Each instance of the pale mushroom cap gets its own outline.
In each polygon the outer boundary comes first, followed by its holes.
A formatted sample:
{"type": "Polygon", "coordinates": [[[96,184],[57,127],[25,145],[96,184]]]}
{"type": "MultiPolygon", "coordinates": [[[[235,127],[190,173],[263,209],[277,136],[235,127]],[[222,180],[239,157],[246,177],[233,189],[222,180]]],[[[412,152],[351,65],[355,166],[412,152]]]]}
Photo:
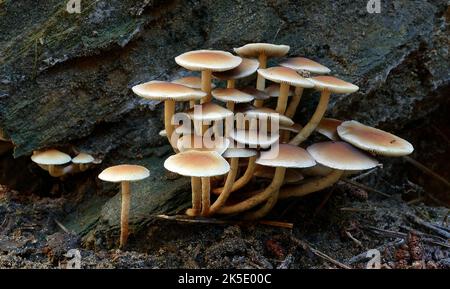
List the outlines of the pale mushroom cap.
{"type": "Polygon", "coordinates": [[[344,140],[361,149],[378,155],[389,156],[404,156],[412,153],[414,149],[411,143],[403,139],[385,131],[362,124],[356,121],[344,121],[337,129],[339,136],[344,140]]]}
{"type": "Polygon", "coordinates": [[[370,157],[361,151],[349,144],[344,142],[334,142],[331,141],[327,142],[323,142],[314,144],[308,147],[307,150],[316,161],[318,163],[331,168],[341,170],[365,170],[373,168],[380,165],[377,160],[370,157]]]}
{"type": "Polygon", "coordinates": [[[244,103],[250,102],[254,100],[254,97],[251,95],[234,88],[218,88],[220,89],[216,89],[211,92],[213,96],[213,97],[223,102],[244,103]]]}
{"type": "Polygon", "coordinates": [[[316,131],[330,139],[336,141],[340,139],[337,131],[337,127],[342,124],[342,121],[336,119],[330,118],[323,118],[318,125],[316,129],[316,131]]]}
{"type": "Polygon", "coordinates": [[[294,70],[286,67],[282,67],[278,66],[279,67],[273,67],[265,69],[258,69],[258,73],[266,79],[278,83],[286,83],[293,86],[306,88],[310,88],[315,87],[313,83],[307,79],[301,76],[294,70]]]}
{"type": "Polygon", "coordinates": [[[279,144],[276,149],[261,152],[259,157],[256,161],[257,164],[266,166],[275,167],[299,168],[313,167],[316,163],[312,156],[304,149],[294,145],[286,144],[279,144]],[[275,152],[277,149],[277,153],[275,152]]]}
{"type": "Polygon", "coordinates": [[[303,127],[302,125],[295,123],[293,125],[289,126],[285,126],[281,125],[279,126],[279,130],[283,130],[292,132],[297,133],[301,131],[303,127]]]}
{"type": "MultiPolygon", "coordinates": [[[[278,84],[271,84],[265,88],[265,93],[271,97],[279,97],[280,91],[280,85],[278,84]]],[[[289,89],[288,96],[292,96],[294,93],[294,88],[292,87],[289,89]]]]}
{"type": "Polygon", "coordinates": [[[275,110],[269,108],[261,107],[263,108],[259,108],[251,109],[249,110],[244,113],[248,118],[256,118],[260,119],[264,118],[271,119],[278,117],[279,119],[279,125],[282,126],[292,126],[294,123],[290,118],[282,114],[277,113],[275,110]]]}
{"type": "Polygon", "coordinates": [[[94,157],[86,153],[79,153],[77,156],[72,159],[73,164],[74,163],[81,164],[92,163],[94,161],[94,157]]]}
{"type": "Polygon", "coordinates": [[[233,116],[233,112],[216,104],[210,102],[201,105],[201,114],[200,111],[199,105],[197,105],[193,108],[189,109],[187,112],[191,118],[191,119],[201,121],[212,121],[225,119],[225,118],[233,116]]]}
{"type": "Polygon", "coordinates": [[[272,133],[268,134],[259,133],[258,131],[254,130],[234,130],[230,132],[230,137],[240,144],[252,146],[258,146],[264,148],[270,147],[272,144],[276,143],[279,139],[279,134],[272,133]]]}
{"type": "MultiPolygon", "coordinates": [[[[185,77],[175,80],[173,80],[172,83],[180,84],[188,87],[194,89],[200,89],[202,88],[201,79],[200,77],[190,76],[186,77],[185,77]]],[[[216,87],[214,83],[211,83],[211,88],[213,89],[216,87]]]]}
{"type": "Polygon", "coordinates": [[[243,60],[239,57],[235,56],[228,52],[215,50],[197,50],[184,53],[176,57],[175,60],[177,64],[185,68],[190,70],[197,71],[210,70],[214,72],[217,71],[224,71],[232,69],[238,66],[243,60]]]}
{"type": "Polygon", "coordinates": [[[234,48],[234,50],[239,56],[246,57],[257,58],[260,54],[264,54],[268,57],[281,57],[286,55],[289,51],[290,47],[286,45],[279,45],[267,43],[250,43],[238,48],[234,48]]]}
{"type": "MultiPolygon", "coordinates": [[[[275,168],[273,167],[264,166],[260,165],[257,165],[254,171],[254,176],[267,179],[273,179],[275,172],[275,168]]],[[[296,183],[304,179],[304,177],[297,169],[291,168],[292,169],[287,169],[284,178],[284,182],[287,183],[296,183]]]]}
{"type": "Polygon", "coordinates": [[[193,89],[183,85],[174,83],[159,81],[152,81],[134,86],[132,89],[135,94],[139,96],[147,99],[164,101],[165,100],[185,101],[194,100],[198,100],[206,96],[205,92],[199,90],[193,89]]]}
{"type": "Polygon", "coordinates": [[[35,153],[31,156],[31,160],[36,163],[42,165],[60,165],[65,164],[71,161],[71,157],[67,154],[62,152],[55,149],[48,149],[50,150],[43,151],[39,151],[35,153]]]}
{"type": "Polygon", "coordinates": [[[315,76],[317,77],[312,77],[307,79],[314,84],[316,89],[321,91],[326,90],[327,90],[333,93],[342,94],[351,93],[355,92],[359,90],[359,87],[355,85],[337,78],[330,76],[315,76]]]}
{"type": "Polygon", "coordinates": [[[170,156],[164,163],[164,167],[168,170],[184,176],[203,177],[208,177],[222,175],[226,173],[230,170],[230,166],[226,160],[216,152],[212,151],[198,151],[192,150],[190,151],[183,152],[170,156]]]}
{"type": "Polygon", "coordinates": [[[325,66],[319,63],[304,57],[293,57],[287,59],[283,61],[279,64],[281,66],[290,68],[297,71],[308,71],[312,73],[321,74],[327,74],[331,72],[331,70],[325,66]]]}
{"type": "Polygon", "coordinates": [[[244,78],[249,76],[256,72],[256,71],[259,67],[259,63],[257,60],[244,58],[243,57],[242,61],[239,66],[236,67],[230,70],[225,71],[221,72],[217,72],[213,73],[213,76],[219,79],[224,80],[234,80],[244,78]]]}
{"type": "Polygon", "coordinates": [[[177,147],[181,152],[186,151],[192,150],[203,151],[215,151],[220,154],[222,154],[226,151],[230,144],[230,140],[226,138],[221,137],[217,137],[213,139],[203,136],[188,134],[190,135],[185,135],[178,139],[177,143],[177,147]]]}
{"type": "Polygon", "coordinates": [[[265,100],[270,98],[270,97],[266,92],[262,91],[259,90],[253,87],[248,87],[240,89],[241,91],[251,95],[257,100],[265,100]]]}
{"type": "Polygon", "coordinates": [[[247,158],[258,155],[257,154],[257,151],[255,150],[244,148],[235,148],[229,147],[223,154],[222,156],[226,158],[247,158]]]}
{"type": "Polygon", "coordinates": [[[98,176],[100,180],[111,182],[134,181],[138,181],[149,177],[150,173],[148,169],[142,166],[136,165],[132,165],[124,164],[110,167],[102,171],[98,176]]]}

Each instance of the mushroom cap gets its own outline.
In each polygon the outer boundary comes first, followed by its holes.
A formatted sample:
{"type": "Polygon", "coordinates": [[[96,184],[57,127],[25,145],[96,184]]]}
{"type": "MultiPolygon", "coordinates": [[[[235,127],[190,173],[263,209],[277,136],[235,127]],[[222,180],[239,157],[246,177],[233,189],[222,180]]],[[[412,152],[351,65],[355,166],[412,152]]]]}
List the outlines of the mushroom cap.
{"type": "MultiPolygon", "coordinates": [[[[183,85],[193,89],[200,89],[202,88],[201,81],[201,77],[189,76],[188,77],[184,77],[179,79],[173,80],[172,83],[183,85]]],[[[213,89],[216,87],[214,83],[211,83],[211,88],[213,89]]]]}
{"type": "Polygon", "coordinates": [[[304,149],[299,147],[295,145],[287,144],[279,144],[277,153],[271,150],[261,152],[259,157],[256,161],[257,164],[267,166],[274,167],[297,168],[302,168],[311,167],[317,164],[316,163],[312,156],[304,149]]]}
{"type": "Polygon", "coordinates": [[[222,175],[226,173],[230,170],[230,166],[226,160],[216,152],[212,151],[200,151],[192,150],[183,152],[170,156],[164,163],[164,167],[168,170],[184,176],[203,177],[208,177],[222,175]]]}
{"type": "Polygon", "coordinates": [[[282,126],[290,126],[294,125],[294,122],[288,117],[282,114],[277,113],[275,110],[269,108],[263,107],[261,108],[257,108],[248,110],[243,113],[249,118],[264,118],[271,119],[277,117],[279,118],[279,125],[282,126]]]}
{"type": "Polygon", "coordinates": [[[342,121],[336,119],[330,118],[322,118],[316,129],[316,131],[330,139],[335,141],[340,140],[337,130],[337,127],[342,124],[342,121]]]}
{"type": "Polygon", "coordinates": [[[316,161],[318,163],[331,168],[341,170],[365,170],[373,168],[380,165],[377,161],[351,145],[347,143],[339,141],[337,142],[330,141],[326,142],[316,143],[307,148],[307,150],[316,161]]]}
{"type": "Polygon", "coordinates": [[[249,76],[256,72],[256,71],[259,67],[259,63],[257,60],[245,58],[242,58],[242,62],[236,67],[232,69],[221,72],[214,72],[213,75],[215,77],[222,80],[234,80],[244,78],[249,76]]]}
{"type": "Polygon", "coordinates": [[[217,137],[213,139],[207,138],[206,136],[202,136],[191,134],[187,134],[189,135],[184,135],[178,139],[177,143],[177,147],[181,152],[186,151],[192,150],[203,151],[215,151],[221,155],[226,151],[230,144],[230,140],[226,138],[221,137],[217,137]]]}
{"type": "Polygon", "coordinates": [[[102,171],[98,176],[100,180],[111,182],[134,181],[138,181],[149,177],[150,173],[148,169],[142,166],[137,165],[121,164],[123,165],[118,165],[110,167],[102,171]]]}
{"type": "Polygon", "coordinates": [[[339,136],[344,140],[361,149],[378,155],[389,156],[404,156],[412,153],[414,149],[411,143],[403,139],[385,131],[362,124],[353,120],[343,122],[337,129],[339,136]]]}
{"type": "Polygon", "coordinates": [[[279,129],[279,130],[283,130],[292,132],[296,133],[300,132],[303,128],[303,126],[299,124],[295,123],[293,125],[289,126],[285,126],[280,124],[279,129]]]}
{"type": "Polygon", "coordinates": [[[42,165],[60,165],[65,164],[71,161],[72,158],[67,154],[55,149],[48,149],[50,150],[43,151],[39,151],[35,153],[31,156],[31,160],[36,163],[42,165]]]}
{"type": "Polygon", "coordinates": [[[240,144],[252,146],[258,146],[264,148],[270,147],[272,144],[276,143],[279,139],[279,134],[271,133],[269,135],[260,133],[256,130],[232,130],[230,133],[230,137],[240,144]]]}
{"type": "Polygon", "coordinates": [[[174,83],[159,81],[152,81],[134,86],[132,89],[135,94],[139,96],[147,99],[165,101],[163,100],[185,101],[194,100],[198,100],[206,96],[205,92],[195,89],[193,89],[183,85],[174,83]]]}
{"type": "Polygon", "coordinates": [[[209,102],[210,103],[205,103],[200,105],[201,106],[201,114],[197,104],[194,108],[189,109],[187,112],[190,117],[192,120],[205,121],[213,121],[225,119],[225,118],[233,116],[233,112],[216,104],[209,102]]]}
{"type": "Polygon", "coordinates": [[[270,98],[270,97],[266,92],[262,91],[259,90],[253,87],[248,87],[240,89],[243,92],[251,95],[257,100],[265,100],[270,98]]]}
{"type": "Polygon", "coordinates": [[[189,70],[197,71],[210,70],[214,72],[219,71],[224,71],[232,69],[238,66],[242,61],[241,57],[235,56],[228,52],[216,50],[198,50],[186,52],[174,58],[177,64],[189,70]]]}
{"type": "MultiPolygon", "coordinates": [[[[254,171],[254,176],[267,179],[273,179],[275,172],[275,168],[273,167],[263,166],[261,165],[257,165],[254,171]]],[[[285,174],[284,181],[286,183],[296,183],[304,179],[304,177],[297,169],[291,168],[292,169],[287,169],[285,174]]]]}
{"type": "Polygon", "coordinates": [[[86,153],[81,152],[75,157],[72,160],[73,163],[80,164],[92,163],[94,161],[94,157],[86,153]]]}
{"type": "Polygon", "coordinates": [[[257,151],[255,150],[245,148],[229,147],[223,154],[222,156],[226,158],[247,158],[258,155],[257,154],[257,151]]]}
{"type": "Polygon", "coordinates": [[[223,102],[244,103],[250,102],[254,100],[253,96],[242,91],[234,88],[220,88],[212,91],[211,93],[213,97],[223,102]]]}
{"type": "MultiPolygon", "coordinates": [[[[271,97],[279,97],[280,91],[280,85],[278,84],[271,84],[265,88],[265,93],[271,97]]],[[[288,96],[290,96],[294,95],[294,88],[292,87],[289,89],[288,96]]]]}
{"type": "Polygon", "coordinates": [[[355,92],[359,90],[359,87],[355,85],[337,78],[332,76],[318,76],[314,77],[308,78],[315,86],[316,89],[320,91],[327,90],[333,93],[342,94],[351,93],[355,92]]]}
{"type": "Polygon", "coordinates": [[[268,57],[281,57],[286,55],[289,51],[290,47],[286,45],[281,45],[266,43],[250,43],[238,48],[234,48],[235,53],[243,57],[250,57],[252,58],[259,57],[260,54],[264,53],[268,57]]]}
{"type": "Polygon", "coordinates": [[[293,58],[288,58],[280,63],[278,64],[281,66],[290,68],[297,71],[308,71],[312,73],[321,74],[327,74],[331,72],[331,70],[325,66],[319,63],[304,57],[291,57],[293,58]]]}
{"type": "Polygon", "coordinates": [[[278,67],[273,67],[265,69],[258,69],[258,73],[264,78],[277,83],[286,83],[293,86],[297,86],[306,88],[310,88],[315,87],[313,83],[307,79],[299,75],[295,70],[286,67],[276,66],[278,67]]]}

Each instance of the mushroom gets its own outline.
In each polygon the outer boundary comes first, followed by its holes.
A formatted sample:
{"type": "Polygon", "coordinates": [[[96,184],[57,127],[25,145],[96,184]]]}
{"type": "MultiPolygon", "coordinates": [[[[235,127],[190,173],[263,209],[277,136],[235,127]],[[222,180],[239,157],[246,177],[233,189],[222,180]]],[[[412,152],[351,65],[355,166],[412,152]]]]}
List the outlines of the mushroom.
{"type": "Polygon", "coordinates": [[[264,91],[257,90],[256,88],[250,87],[246,87],[241,89],[239,89],[243,92],[249,94],[253,96],[255,100],[254,101],[254,106],[258,108],[263,106],[264,102],[264,100],[266,100],[270,98],[270,96],[264,91]]]}
{"type": "Polygon", "coordinates": [[[308,123],[304,127],[290,142],[291,144],[298,145],[307,139],[316,128],[319,123],[323,117],[326,111],[329,101],[331,93],[344,94],[351,93],[357,91],[359,87],[350,83],[344,81],[330,76],[317,76],[317,77],[308,78],[315,86],[317,90],[321,91],[320,99],[317,107],[313,115],[308,123]]]}
{"type": "MultiPolygon", "coordinates": [[[[267,62],[268,58],[275,57],[282,57],[286,55],[289,51],[290,47],[286,45],[279,45],[267,43],[250,43],[238,48],[234,48],[234,51],[239,55],[243,57],[258,58],[259,64],[259,68],[264,70],[267,66],[267,62]]],[[[265,87],[265,79],[258,74],[257,79],[257,84],[256,88],[261,91],[264,91],[265,87]]]]}
{"type": "Polygon", "coordinates": [[[258,74],[267,79],[280,84],[280,91],[277,104],[276,111],[281,114],[285,114],[287,106],[290,85],[297,87],[308,88],[314,87],[314,84],[309,81],[309,80],[302,77],[294,70],[284,67],[272,67],[267,69],[259,69],[258,74]]]}
{"type": "Polygon", "coordinates": [[[303,196],[326,188],[336,183],[342,176],[346,172],[358,171],[371,169],[380,165],[377,161],[346,142],[331,142],[323,142],[314,144],[308,147],[307,150],[317,163],[332,169],[332,171],[326,176],[317,180],[313,180],[298,186],[290,186],[282,188],[280,192],[280,198],[283,198],[303,196]]]}
{"type": "Polygon", "coordinates": [[[120,245],[120,249],[124,248],[127,242],[128,237],[129,233],[129,229],[128,225],[130,205],[131,195],[130,182],[142,180],[150,176],[149,170],[142,166],[134,165],[123,164],[110,167],[104,170],[98,175],[99,179],[109,182],[121,182],[121,222],[120,245]]]}
{"type": "Polygon", "coordinates": [[[189,70],[196,71],[201,71],[202,89],[207,95],[202,100],[202,104],[211,101],[211,82],[212,72],[219,72],[232,69],[238,66],[243,60],[239,57],[235,56],[228,52],[215,50],[197,50],[184,53],[176,57],[175,60],[177,64],[189,70]]]}
{"type": "MultiPolygon", "coordinates": [[[[190,88],[201,90],[202,86],[201,77],[189,76],[188,77],[184,77],[176,80],[173,80],[172,83],[180,84],[186,86],[190,88]]],[[[196,103],[196,101],[195,100],[191,100],[190,103],[190,107],[192,108],[196,103]]],[[[214,89],[215,87],[214,83],[211,83],[211,88],[214,89]]]]}
{"type": "Polygon", "coordinates": [[[86,153],[79,153],[77,156],[72,159],[72,163],[73,163],[77,165],[79,170],[82,172],[88,169],[90,164],[94,162],[94,157],[86,153]]]}
{"type": "Polygon", "coordinates": [[[213,75],[216,78],[222,80],[227,80],[227,88],[235,88],[235,81],[239,79],[247,77],[251,75],[256,72],[259,67],[258,61],[252,59],[242,58],[241,64],[233,69],[221,72],[214,72],[213,75]]]}
{"type": "Polygon", "coordinates": [[[183,101],[198,100],[206,96],[204,92],[187,87],[183,85],[168,82],[156,81],[151,81],[149,82],[137,85],[132,88],[133,92],[137,95],[144,98],[154,100],[164,101],[164,123],[167,137],[173,148],[175,147],[172,141],[172,134],[174,130],[174,126],[172,123],[172,119],[175,112],[175,101],[183,101]]]}
{"type": "Polygon", "coordinates": [[[225,206],[217,212],[220,214],[231,214],[238,213],[249,210],[266,201],[266,203],[259,209],[253,212],[246,214],[245,219],[255,219],[263,217],[271,210],[278,200],[279,191],[284,182],[285,173],[287,168],[301,168],[314,166],[316,163],[306,150],[299,147],[287,144],[279,144],[276,151],[262,151],[256,163],[264,166],[275,167],[275,172],[271,184],[266,189],[259,193],[250,197],[243,201],[233,205],[225,206]]]}
{"type": "Polygon", "coordinates": [[[340,138],[337,132],[337,127],[342,124],[342,121],[332,118],[322,118],[317,127],[316,126],[316,131],[325,136],[331,140],[336,141],[340,140],[340,138]]]}
{"type": "MultiPolygon", "coordinates": [[[[281,66],[287,67],[292,69],[303,75],[304,73],[327,74],[331,72],[331,70],[321,64],[307,58],[301,57],[293,57],[285,60],[278,64],[281,66]]],[[[286,111],[286,115],[292,118],[295,114],[301,99],[303,92],[303,88],[299,86],[295,88],[295,91],[293,98],[292,97],[288,107],[286,111]]]]}
{"type": "Polygon", "coordinates": [[[206,216],[209,214],[210,204],[210,177],[222,175],[226,174],[230,169],[229,163],[215,151],[201,151],[191,150],[189,151],[181,152],[175,155],[170,156],[164,163],[164,167],[168,170],[181,175],[192,177],[201,178],[201,197],[197,196],[200,192],[194,189],[194,183],[192,183],[192,208],[186,212],[189,215],[198,216],[201,209],[201,215],[206,216]],[[198,201],[201,198],[201,208],[198,201]]]}
{"type": "Polygon", "coordinates": [[[52,177],[60,177],[66,174],[67,170],[58,166],[68,163],[73,159],[67,154],[55,149],[48,149],[50,150],[40,151],[34,152],[32,156],[31,155],[31,160],[36,163],[45,170],[47,170],[52,177]]]}
{"type": "Polygon", "coordinates": [[[233,112],[218,105],[213,103],[205,103],[197,106],[188,110],[187,113],[194,123],[194,130],[197,134],[202,135],[206,132],[204,128],[206,122],[214,122],[213,128],[215,136],[219,136],[224,135],[218,130],[222,127],[218,123],[225,119],[233,116],[233,112]]]}
{"type": "MultiPolygon", "coordinates": [[[[275,172],[275,168],[273,167],[264,166],[260,165],[257,165],[254,172],[254,176],[257,177],[265,179],[273,179],[274,174],[275,172]]],[[[297,183],[303,180],[304,176],[296,169],[291,168],[286,170],[284,181],[284,184],[290,184],[297,183]]]]}

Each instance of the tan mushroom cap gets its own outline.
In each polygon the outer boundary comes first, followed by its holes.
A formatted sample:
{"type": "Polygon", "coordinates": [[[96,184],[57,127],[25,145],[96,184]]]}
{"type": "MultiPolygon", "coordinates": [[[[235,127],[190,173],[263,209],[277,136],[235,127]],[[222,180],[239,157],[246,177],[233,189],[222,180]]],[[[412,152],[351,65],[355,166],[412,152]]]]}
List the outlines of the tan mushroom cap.
{"type": "Polygon", "coordinates": [[[102,171],[98,176],[100,180],[111,182],[134,181],[138,181],[149,177],[150,173],[148,169],[142,166],[136,165],[132,165],[124,164],[122,165],[118,165],[110,167],[102,171]]]}
{"type": "Polygon", "coordinates": [[[264,54],[269,57],[281,57],[286,55],[289,51],[290,47],[286,45],[281,45],[266,43],[250,43],[238,48],[234,48],[235,53],[243,57],[249,57],[253,58],[257,57],[261,54],[264,54]]]}
{"type": "Polygon", "coordinates": [[[299,75],[295,70],[285,67],[277,66],[279,67],[273,67],[265,69],[258,69],[258,73],[266,79],[278,83],[286,83],[293,86],[306,88],[310,88],[315,87],[313,83],[307,79],[299,75]]]}
{"type": "Polygon", "coordinates": [[[355,92],[359,90],[359,87],[355,85],[337,78],[330,76],[318,76],[314,77],[308,78],[315,86],[316,89],[321,91],[326,90],[327,90],[334,93],[342,94],[351,93],[355,92]]]}
{"type": "Polygon", "coordinates": [[[216,89],[211,92],[214,98],[215,98],[223,102],[243,103],[247,103],[253,101],[254,97],[251,95],[234,88],[218,88],[220,89],[216,89]]]}
{"type": "Polygon", "coordinates": [[[378,155],[389,156],[404,156],[412,153],[414,149],[411,143],[403,139],[385,131],[362,124],[356,121],[344,121],[337,129],[339,136],[344,140],[361,149],[378,155]]]}
{"type": "Polygon", "coordinates": [[[35,153],[31,156],[31,160],[36,163],[42,165],[60,165],[65,164],[71,161],[72,158],[67,154],[55,149],[48,149],[50,150],[43,151],[39,151],[35,153]]]}
{"type": "Polygon", "coordinates": [[[244,112],[245,116],[249,118],[256,118],[260,119],[261,118],[265,118],[270,119],[278,117],[279,119],[279,125],[282,126],[290,126],[294,125],[294,122],[288,117],[282,114],[277,113],[275,110],[268,108],[263,107],[261,108],[255,108],[244,112]]]}
{"type": "Polygon", "coordinates": [[[308,147],[307,150],[316,161],[318,163],[331,168],[341,170],[365,170],[373,168],[380,165],[377,161],[351,145],[344,142],[334,142],[331,141],[327,142],[323,142],[314,144],[308,147]]]}
{"type": "Polygon", "coordinates": [[[287,59],[283,61],[279,64],[281,66],[290,68],[297,71],[307,71],[312,73],[321,74],[327,74],[331,72],[331,70],[325,66],[319,63],[304,57],[293,57],[287,59]]]}
{"type": "Polygon", "coordinates": [[[77,156],[72,159],[72,162],[78,164],[85,164],[94,162],[94,157],[86,153],[79,153],[77,156]]]}
{"type": "Polygon", "coordinates": [[[238,66],[243,60],[239,57],[235,56],[228,52],[216,50],[197,50],[184,53],[176,57],[175,60],[177,64],[189,70],[197,71],[210,70],[214,72],[226,71],[234,68],[238,66]]]}
{"type": "Polygon", "coordinates": [[[266,166],[275,167],[298,168],[302,168],[311,167],[317,164],[316,163],[312,156],[304,149],[294,145],[286,144],[280,144],[271,150],[261,152],[259,157],[256,161],[257,164],[266,166]]]}
{"type": "Polygon", "coordinates": [[[234,80],[244,78],[249,76],[256,72],[256,71],[259,67],[259,63],[258,61],[253,59],[243,58],[241,64],[233,69],[221,72],[214,72],[213,75],[216,78],[223,80],[234,80]]]}
{"type": "Polygon", "coordinates": [[[229,147],[223,154],[222,156],[226,158],[247,158],[258,155],[257,154],[257,151],[255,150],[244,148],[233,147],[229,147]]]}
{"type": "Polygon", "coordinates": [[[244,145],[248,145],[252,147],[254,146],[258,146],[262,148],[266,148],[277,142],[279,139],[279,134],[275,133],[265,134],[261,133],[256,130],[234,130],[230,132],[230,138],[234,139],[238,143],[244,145]]]}
{"type": "Polygon", "coordinates": [[[205,92],[199,90],[193,89],[183,85],[174,83],[159,81],[152,81],[134,86],[132,89],[135,94],[139,96],[147,99],[164,101],[165,100],[185,101],[194,100],[198,100],[206,96],[205,92]]]}
{"type": "Polygon", "coordinates": [[[185,135],[178,139],[177,143],[177,147],[181,152],[186,151],[192,150],[205,151],[215,151],[222,155],[226,151],[230,144],[230,140],[226,138],[220,137],[216,137],[213,139],[203,136],[188,134],[190,135],[185,135]]]}
{"type": "Polygon", "coordinates": [[[240,90],[245,93],[252,95],[256,100],[265,100],[270,98],[270,97],[266,92],[262,91],[261,91],[253,87],[244,87],[246,88],[241,88],[240,90]]]}
{"type": "Polygon", "coordinates": [[[233,112],[216,104],[210,102],[201,105],[201,114],[200,112],[199,105],[197,105],[193,108],[189,109],[187,112],[191,118],[191,119],[201,121],[210,121],[221,120],[231,116],[233,116],[233,112]]]}
{"type": "MultiPolygon", "coordinates": [[[[265,93],[271,97],[279,97],[280,91],[280,85],[278,84],[272,84],[265,88],[265,93]]],[[[288,96],[292,96],[294,93],[294,88],[292,87],[289,89],[288,96]]]]}
{"type": "Polygon", "coordinates": [[[330,139],[335,141],[340,140],[339,136],[337,132],[337,127],[342,124],[342,121],[336,119],[330,118],[323,118],[318,125],[316,129],[316,131],[330,139]]]}
{"type": "MultiPolygon", "coordinates": [[[[201,81],[201,77],[189,76],[188,77],[184,77],[176,80],[173,80],[172,83],[183,85],[193,89],[200,89],[202,88],[201,81]]],[[[213,89],[216,87],[215,84],[211,83],[211,88],[213,89]]]]}
{"type": "MultiPolygon", "coordinates": [[[[267,179],[273,179],[275,172],[275,168],[273,167],[264,166],[260,165],[257,165],[254,171],[254,176],[267,179]]],[[[304,179],[304,177],[297,169],[291,168],[292,169],[287,169],[284,178],[284,182],[287,183],[296,183],[304,179]]]]}
{"type": "Polygon", "coordinates": [[[303,127],[302,125],[295,123],[293,125],[289,126],[280,125],[279,128],[279,130],[283,130],[292,132],[297,133],[301,131],[303,127]]]}
{"type": "Polygon", "coordinates": [[[190,151],[183,152],[170,156],[164,163],[164,167],[168,170],[184,176],[203,177],[211,177],[225,174],[231,169],[229,164],[219,153],[212,151],[198,151],[192,150],[190,151]]]}

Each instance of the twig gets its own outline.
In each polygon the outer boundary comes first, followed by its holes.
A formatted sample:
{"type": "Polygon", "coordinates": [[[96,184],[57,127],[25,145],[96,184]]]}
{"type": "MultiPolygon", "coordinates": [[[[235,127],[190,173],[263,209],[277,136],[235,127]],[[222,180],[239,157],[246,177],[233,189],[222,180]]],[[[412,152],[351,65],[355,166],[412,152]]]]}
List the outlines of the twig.
{"type": "Polygon", "coordinates": [[[450,187],[450,182],[448,181],[443,177],[433,171],[424,165],[408,156],[404,156],[403,158],[408,162],[425,173],[426,174],[440,181],[448,187],[450,187]]]}
{"type": "Polygon", "coordinates": [[[345,231],[346,234],[357,246],[362,247],[363,247],[362,242],[357,239],[354,237],[353,236],[349,231],[345,231]]]}
{"type": "Polygon", "coordinates": [[[352,181],[356,181],[366,177],[370,175],[378,170],[378,167],[375,168],[370,170],[366,172],[360,174],[351,178],[352,181]]]}
{"type": "Polygon", "coordinates": [[[349,184],[364,190],[375,193],[379,194],[386,197],[391,197],[391,195],[377,190],[363,184],[353,181],[349,179],[345,179],[345,177],[342,181],[349,184]]]}
{"type": "Polygon", "coordinates": [[[446,237],[444,238],[450,239],[450,232],[448,232],[448,229],[444,228],[445,227],[440,228],[416,216],[409,214],[405,214],[405,215],[410,221],[414,223],[430,230],[441,236],[446,237]]]}
{"type": "Polygon", "coordinates": [[[72,232],[71,232],[61,223],[56,219],[54,219],[55,223],[66,233],[68,234],[72,234],[72,232]]]}
{"type": "Polygon", "coordinates": [[[340,208],[340,211],[358,212],[367,212],[376,211],[376,209],[372,208],[365,208],[367,209],[361,208],[344,207],[340,208]]]}
{"type": "Polygon", "coordinates": [[[260,220],[259,223],[265,225],[290,229],[293,229],[294,225],[295,224],[291,223],[276,221],[264,220],[260,220]]]}

